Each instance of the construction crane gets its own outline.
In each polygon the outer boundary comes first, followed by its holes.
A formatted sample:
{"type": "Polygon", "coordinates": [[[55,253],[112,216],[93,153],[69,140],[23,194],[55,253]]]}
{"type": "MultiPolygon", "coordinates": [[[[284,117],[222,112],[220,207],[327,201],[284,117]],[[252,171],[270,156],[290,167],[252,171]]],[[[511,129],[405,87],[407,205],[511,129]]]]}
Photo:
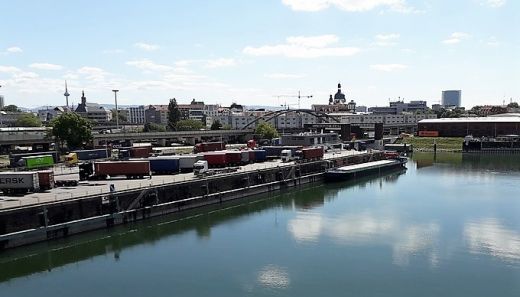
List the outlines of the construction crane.
{"type": "MultiPolygon", "coordinates": [[[[313,98],[313,95],[301,95],[301,93],[302,92],[298,91],[298,95],[279,95],[273,96],[278,98],[278,100],[281,98],[298,98],[298,109],[302,108],[301,107],[300,102],[301,104],[301,98],[313,98]]],[[[286,103],[282,106],[288,107],[288,105],[286,103]]]]}

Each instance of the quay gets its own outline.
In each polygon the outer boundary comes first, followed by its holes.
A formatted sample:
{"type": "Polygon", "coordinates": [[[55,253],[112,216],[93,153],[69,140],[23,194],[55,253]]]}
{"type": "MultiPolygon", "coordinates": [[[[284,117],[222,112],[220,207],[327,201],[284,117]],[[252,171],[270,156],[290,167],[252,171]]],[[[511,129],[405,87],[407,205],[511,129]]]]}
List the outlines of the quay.
{"type": "MultiPolygon", "coordinates": [[[[110,227],[135,221],[210,205],[215,205],[262,193],[272,192],[311,183],[322,181],[326,171],[332,168],[383,160],[385,155],[379,151],[343,151],[325,153],[324,159],[303,163],[291,162],[283,163],[279,160],[263,163],[257,163],[243,166],[238,172],[218,175],[202,179],[194,177],[193,173],[154,176],[150,179],[140,180],[112,180],[89,182],[75,187],[56,189],[46,193],[29,194],[22,197],[11,197],[0,201],[0,250],[68,236],[88,231],[110,227]]],[[[67,178],[67,174],[60,177],[67,178]]]]}

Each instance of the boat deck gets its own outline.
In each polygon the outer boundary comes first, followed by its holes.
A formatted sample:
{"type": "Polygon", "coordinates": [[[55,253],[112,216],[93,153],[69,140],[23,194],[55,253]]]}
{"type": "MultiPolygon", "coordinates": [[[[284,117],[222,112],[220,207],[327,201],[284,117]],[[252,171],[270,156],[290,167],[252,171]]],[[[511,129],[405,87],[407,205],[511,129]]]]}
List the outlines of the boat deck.
{"type": "Polygon", "coordinates": [[[381,168],[389,166],[393,166],[400,163],[398,160],[379,160],[381,161],[376,161],[358,164],[345,166],[336,168],[331,170],[340,173],[347,173],[345,174],[352,173],[374,169],[381,168]]]}

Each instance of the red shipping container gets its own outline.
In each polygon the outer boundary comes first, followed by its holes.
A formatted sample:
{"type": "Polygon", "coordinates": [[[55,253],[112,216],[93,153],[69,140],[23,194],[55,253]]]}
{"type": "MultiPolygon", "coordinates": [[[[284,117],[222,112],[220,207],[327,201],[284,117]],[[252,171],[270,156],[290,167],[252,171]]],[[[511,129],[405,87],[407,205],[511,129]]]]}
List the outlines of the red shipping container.
{"type": "Polygon", "coordinates": [[[54,172],[51,170],[46,170],[42,171],[38,171],[39,185],[41,190],[47,190],[51,189],[55,187],[54,176],[54,172]]]}
{"type": "Polygon", "coordinates": [[[206,152],[213,151],[224,150],[225,148],[225,144],[221,142],[208,142],[206,143],[199,143],[195,145],[194,150],[195,153],[206,152]]]}
{"type": "Polygon", "coordinates": [[[208,162],[208,166],[211,167],[225,167],[227,163],[226,153],[224,152],[212,152],[210,153],[205,153],[204,155],[204,159],[208,162]]]}
{"type": "Polygon", "coordinates": [[[227,165],[239,165],[241,162],[241,157],[242,155],[240,151],[227,151],[226,153],[226,157],[227,165]]]}
{"type": "Polygon", "coordinates": [[[309,160],[312,159],[322,159],[324,154],[323,148],[303,148],[302,151],[303,159],[309,160]]]}
{"type": "Polygon", "coordinates": [[[146,158],[150,157],[151,151],[151,147],[132,147],[130,150],[130,156],[133,158],[146,158]]]}
{"type": "Polygon", "coordinates": [[[123,175],[129,177],[137,177],[150,176],[150,165],[149,161],[115,161],[113,162],[109,161],[104,162],[94,162],[94,168],[96,176],[104,176],[108,175],[112,177],[113,176],[123,175]]]}

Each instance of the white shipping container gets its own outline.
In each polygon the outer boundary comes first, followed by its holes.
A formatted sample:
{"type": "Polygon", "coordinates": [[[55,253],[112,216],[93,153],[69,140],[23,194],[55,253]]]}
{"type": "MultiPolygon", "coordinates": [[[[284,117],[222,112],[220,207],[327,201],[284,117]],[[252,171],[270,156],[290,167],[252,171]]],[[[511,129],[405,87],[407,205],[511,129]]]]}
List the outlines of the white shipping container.
{"type": "Polygon", "coordinates": [[[27,189],[33,191],[39,190],[39,180],[37,172],[0,172],[0,189],[27,189]]]}

